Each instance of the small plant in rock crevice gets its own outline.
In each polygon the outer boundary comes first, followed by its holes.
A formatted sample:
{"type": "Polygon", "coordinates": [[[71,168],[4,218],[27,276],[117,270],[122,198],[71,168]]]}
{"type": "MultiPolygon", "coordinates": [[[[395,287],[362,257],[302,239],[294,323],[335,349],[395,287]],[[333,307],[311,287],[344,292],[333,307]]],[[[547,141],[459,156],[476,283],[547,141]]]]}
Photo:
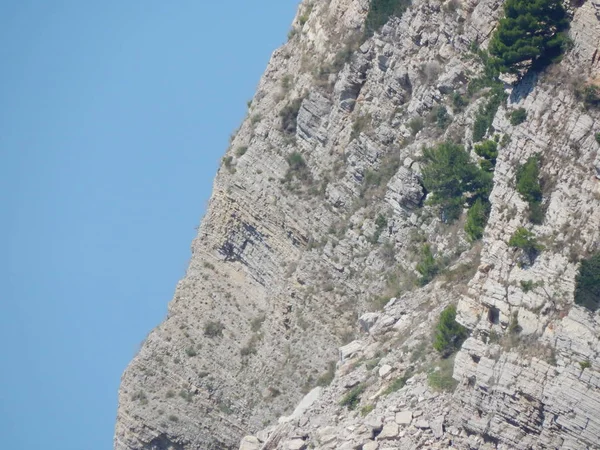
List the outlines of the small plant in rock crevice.
{"type": "Polygon", "coordinates": [[[361,396],[366,389],[366,386],[363,382],[355,387],[343,397],[339,404],[342,406],[346,406],[350,410],[354,410],[360,404],[361,396]]]}

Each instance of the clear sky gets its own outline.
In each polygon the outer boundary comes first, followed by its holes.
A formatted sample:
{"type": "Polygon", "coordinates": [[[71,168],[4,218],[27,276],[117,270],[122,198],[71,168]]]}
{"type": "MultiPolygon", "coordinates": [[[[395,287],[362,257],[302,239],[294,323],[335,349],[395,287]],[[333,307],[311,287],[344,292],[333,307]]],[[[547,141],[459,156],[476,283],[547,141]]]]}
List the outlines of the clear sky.
{"type": "Polygon", "coordinates": [[[0,345],[0,431],[2,448],[14,450],[111,450],[120,376],[147,333],[163,319],[177,281],[183,276],[190,256],[190,244],[206,206],[217,165],[227,146],[229,135],[239,124],[272,51],[285,41],[298,0],[282,0],[211,2],[200,0],[0,0],[0,345]]]}

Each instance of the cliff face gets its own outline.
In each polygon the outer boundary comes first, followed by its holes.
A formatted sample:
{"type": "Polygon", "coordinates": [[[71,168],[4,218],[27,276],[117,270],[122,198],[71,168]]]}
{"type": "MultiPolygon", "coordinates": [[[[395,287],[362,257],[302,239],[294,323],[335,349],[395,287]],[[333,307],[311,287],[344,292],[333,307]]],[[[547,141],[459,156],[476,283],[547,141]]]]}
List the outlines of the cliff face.
{"type": "Polygon", "coordinates": [[[482,62],[470,50],[473,43],[485,47],[502,11],[502,0],[415,1],[400,18],[392,18],[371,39],[360,39],[369,8],[369,0],[303,1],[286,44],[273,54],[242,127],[236,132],[216,179],[208,211],[193,243],[189,269],[177,288],[166,321],[153,331],[122,377],[114,449],[236,449],[245,434],[244,448],[366,448],[429,448],[453,445],[462,448],[592,448],[600,437],[599,316],[573,303],[577,260],[600,250],[600,155],[595,133],[600,132],[600,110],[584,107],[577,93],[578,84],[600,76],[600,3],[590,0],[572,8],[571,45],[562,62],[506,88],[509,96],[492,118],[496,135],[504,137],[495,166],[490,215],[482,242],[469,243],[461,221],[450,225],[441,221],[436,207],[425,204],[421,176],[423,148],[448,140],[471,148],[473,122],[487,99],[487,89],[468,94],[467,85],[481,74],[482,62]],[[534,154],[542,154],[545,217],[541,224],[530,227],[546,249],[526,264],[507,243],[516,228],[527,225],[528,205],[515,190],[516,168],[534,154]],[[457,320],[472,331],[455,358],[439,360],[431,346],[431,333],[441,310],[450,303],[458,304],[457,320]],[[425,241],[447,269],[424,288],[416,288],[416,266],[425,241]],[[339,404],[341,399],[357,386],[363,415],[339,404]],[[520,107],[527,111],[527,121],[513,126],[506,114],[520,107]],[[451,369],[458,386],[453,390],[434,381],[451,369]],[[310,391],[302,406],[290,415],[300,399],[310,391]],[[458,104],[455,92],[467,100],[458,104]]]}

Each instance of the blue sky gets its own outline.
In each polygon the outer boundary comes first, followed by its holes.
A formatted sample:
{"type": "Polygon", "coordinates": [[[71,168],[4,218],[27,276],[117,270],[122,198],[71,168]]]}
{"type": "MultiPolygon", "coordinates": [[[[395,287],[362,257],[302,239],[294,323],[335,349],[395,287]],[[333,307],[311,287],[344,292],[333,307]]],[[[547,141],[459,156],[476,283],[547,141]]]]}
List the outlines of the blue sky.
{"type": "Polygon", "coordinates": [[[0,340],[2,347],[0,378],[0,428],[3,448],[14,450],[103,450],[111,448],[120,376],[147,333],[163,319],[177,281],[183,276],[190,254],[190,244],[205,209],[218,163],[227,146],[229,135],[239,124],[272,51],[284,41],[297,5],[297,0],[233,1],[227,2],[134,0],[124,1],[0,0],[0,229],[2,257],[0,261],[0,340]]]}

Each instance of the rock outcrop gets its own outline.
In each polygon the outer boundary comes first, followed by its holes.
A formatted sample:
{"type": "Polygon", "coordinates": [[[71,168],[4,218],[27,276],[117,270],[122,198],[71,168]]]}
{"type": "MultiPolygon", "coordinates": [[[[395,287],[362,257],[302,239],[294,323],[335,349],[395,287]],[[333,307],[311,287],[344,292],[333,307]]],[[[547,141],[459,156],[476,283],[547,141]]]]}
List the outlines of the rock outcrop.
{"type": "Polygon", "coordinates": [[[515,448],[594,448],[600,438],[600,316],[573,303],[578,259],[600,251],[599,109],[585,107],[578,92],[586,82],[598,82],[600,71],[600,6],[592,0],[571,6],[571,47],[561,62],[505,88],[509,98],[494,115],[490,137],[497,134],[500,144],[490,199],[491,211],[482,241],[471,244],[460,223],[444,224],[436,207],[428,204],[421,177],[423,149],[447,140],[472,148],[472,126],[487,98],[487,89],[468,89],[484,70],[472,47],[485,48],[502,12],[502,0],[414,1],[401,18],[393,17],[372,37],[362,38],[370,0],[305,0],[300,6],[287,43],[273,54],[244,121],[233,138],[216,178],[210,205],[192,245],[192,256],[186,275],[177,286],[166,320],[152,332],[122,377],[114,450],[270,449],[515,448]],[[545,217],[541,224],[528,225],[528,206],[515,189],[517,166],[541,153],[545,217]],[[431,346],[431,333],[443,307],[458,303],[458,319],[471,333],[456,356],[441,360],[431,346]],[[525,265],[508,242],[515,229],[529,226],[546,249],[525,265]],[[418,287],[416,266],[426,241],[447,269],[425,287],[418,287]],[[520,107],[527,112],[527,121],[513,126],[507,115],[520,107]]]}

